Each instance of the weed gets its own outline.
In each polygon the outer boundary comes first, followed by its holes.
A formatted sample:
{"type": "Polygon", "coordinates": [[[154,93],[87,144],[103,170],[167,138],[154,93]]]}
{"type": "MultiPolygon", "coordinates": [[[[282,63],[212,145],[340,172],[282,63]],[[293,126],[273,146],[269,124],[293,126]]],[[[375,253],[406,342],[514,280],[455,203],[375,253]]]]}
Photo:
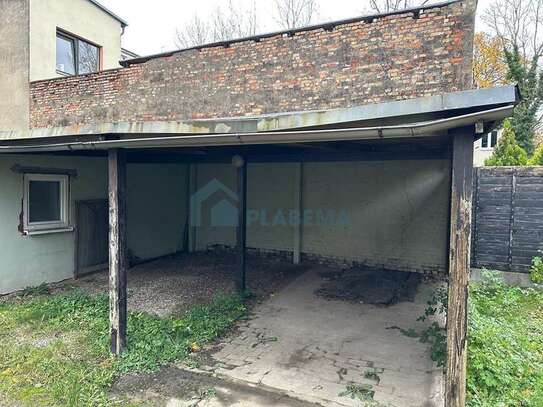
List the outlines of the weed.
{"type": "Polygon", "coordinates": [[[33,296],[45,295],[49,294],[49,288],[47,284],[46,283],[42,283],[41,285],[35,286],[26,287],[21,291],[20,296],[24,297],[33,296]]]}
{"type": "MultiPolygon", "coordinates": [[[[430,345],[431,359],[436,363],[439,368],[445,366],[446,352],[446,330],[434,321],[426,328],[422,332],[417,332],[414,328],[404,329],[400,328],[400,332],[407,337],[416,338],[422,343],[430,345]]],[[[448,298],[448,294],[445,287],[439,287],[432,295],[432,296],[427,302],[427,306],[424,312],[417,320],[420,321],[426,321],[437,314],[444,314],[447,312],[448,298]]]]}
{"type": "Polygon", "coordinates": [[[532,265],[530,275],[532,282],[536,283],[537,284],[543,284],[543,258],[538,256],[539,257],[534,257],[532,260],[532,265]]]}
{"type": "Polygon", "coordinates": [[[345,390],[339,393],[339,397],[348,397],[354,400],[358,400],[364,402],[369,402],[373,401],[375,393],[371,385],[359,385],[352,383],[347,386],[345,390]]]}
{"type": "Polygon", "coordinates": [[[103,406],[112,404],[106,391],[122,372],[153,370],[166,363],[187,358],[192,343],[204,344],[214,339],[223,332],[238,318],[245,314],[245,307],[240,296],[217,297],[207,305],[195,307],[181,317],[160,318],[143,313],[128,313],[128,340],[127,349],[119,358],[112,357],[108,350],[108,300],[106,296],[92,297],[80,290],[73,290],[66,293],[52,296],[32,296],[22,301],[0,305],[0,337],[5,338],[0,349],[0,394],[7,394],[14,401],[30,405],[103,406]],[[36,340],[44,345],[35,346],[36,340]]]}

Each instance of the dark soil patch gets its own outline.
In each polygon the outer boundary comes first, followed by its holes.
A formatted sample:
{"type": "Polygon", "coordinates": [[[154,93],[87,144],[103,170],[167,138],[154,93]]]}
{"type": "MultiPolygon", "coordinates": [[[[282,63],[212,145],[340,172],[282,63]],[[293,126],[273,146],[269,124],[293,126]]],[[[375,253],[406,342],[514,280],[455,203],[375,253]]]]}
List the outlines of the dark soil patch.
{"type": "Polygon", "coordinates": [[[365,303],[383,306],[389,306],[397,303],[406,301],[413,302],[419,285],[422,280],[422,274],[392,270],[372,268],[357,268],[359,267],[343,271],[328,271],[321,274],[324,281],[323,285],[315,292],[317,296],[332,300],[340,300],[365,303]]]}
{"type": "Polygon", "coordinates": [[[149,406],[163,406],[167,405],[184,406],[194,406],[207,405],[206,401],[218,406],[241,405],[258,405],[264,407],[270,407],[278,405],[292,407],[309,407],[315,405],[291,398],[286,395],[263,386],[255,387],[239,382],[223,379],[206,374],[191,372],[172,366],[164,368],[157,372],[153,373],[124,376],[114,387],[111,393],[112,397],[122,400],[127,400],[149,406]]]}

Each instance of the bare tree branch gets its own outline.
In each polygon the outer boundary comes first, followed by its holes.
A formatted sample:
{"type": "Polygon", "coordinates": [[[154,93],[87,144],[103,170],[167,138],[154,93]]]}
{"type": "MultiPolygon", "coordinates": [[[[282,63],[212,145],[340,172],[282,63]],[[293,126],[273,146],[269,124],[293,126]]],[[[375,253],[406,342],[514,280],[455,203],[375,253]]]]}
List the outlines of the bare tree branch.
{"type": "Polygon", "coordinates": [[[381,14],[384,13],[401,10],[406,8],[422,6],[428,3],[430,0],[370,0],[368,5],[364,12],[371,11],[381,14]]]}
{"type": "Polygon", "coordinates": [[[493,35],[497,36],[501,39],[503,47],[517,47],[527,65],[534,56],[539,57],[543,55],[543,38],[542,34],[543,24],[543,0],[494,0],[492,4],[482,13],[482,20],[487,24],[493,35]]]}
{"type": "Polygon", "coordinates": [[[318,4],[317,0],[275,0],[275,3],[277,15],[276,19],[281,28],[288,29],[292,29],[308,25],[312,22],[318,11],[318,4]]]}
{"type": "Polygon", "coordinates": [[[217,6],[208,19],[204,19],[197,14],[182,28],[176,31],[175,43],[180,48],[187,48],[198,45],[214,42],[223,41],[255,35],[258,29],[258,22],[256,8],[256,0],[253,0],[250,7],[246,9],[236,6],[232,0],[229,0],[226,6],[217,6]]]}

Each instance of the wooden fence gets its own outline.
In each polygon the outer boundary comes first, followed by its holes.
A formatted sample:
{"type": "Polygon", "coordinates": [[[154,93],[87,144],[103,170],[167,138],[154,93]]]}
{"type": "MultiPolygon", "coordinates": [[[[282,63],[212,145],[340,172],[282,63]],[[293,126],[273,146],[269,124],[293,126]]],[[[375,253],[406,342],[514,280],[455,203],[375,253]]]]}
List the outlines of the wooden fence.
{"type": "Polygon", "coordinates": [[[542,254],[538,251],[543,250],[543,167],[485,167],[476,169],[474,180],[472,250],[472,266],[479,268],[485,267],[505,271],[529,272],[531,265],[532,258],[542,254]]]}

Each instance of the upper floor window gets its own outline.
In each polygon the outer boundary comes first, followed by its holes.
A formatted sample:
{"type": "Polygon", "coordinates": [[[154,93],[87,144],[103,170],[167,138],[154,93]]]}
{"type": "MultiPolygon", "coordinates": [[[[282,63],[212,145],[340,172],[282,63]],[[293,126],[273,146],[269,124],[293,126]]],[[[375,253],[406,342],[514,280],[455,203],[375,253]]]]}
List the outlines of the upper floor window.
{"type": "Polygon", "coordinates": [[[484,135],[481,140],[481,147],[484,148],[493,148],[496,146],[498,139],[498,132],[499,131],[495,130],[490,133],[484,135]]]}
{"type": "Polygon", "coordinates": [[[96,72],[100,70],[100,51],[99,47],[82,39],[71,36],[62,32],[57,32],[56,45],[56,70],[60,73],[68,75],[75,75],[96,72]]]}

